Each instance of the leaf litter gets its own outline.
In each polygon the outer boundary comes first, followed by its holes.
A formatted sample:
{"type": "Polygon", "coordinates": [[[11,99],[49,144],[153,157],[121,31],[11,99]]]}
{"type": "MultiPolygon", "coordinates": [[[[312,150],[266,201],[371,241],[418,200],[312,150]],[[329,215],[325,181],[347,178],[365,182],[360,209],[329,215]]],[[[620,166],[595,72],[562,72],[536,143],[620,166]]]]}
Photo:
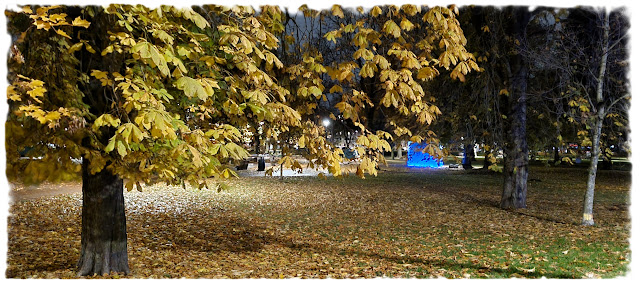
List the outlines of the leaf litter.
{"type": "MultiPolygon", "coordinates": [[[[404,278],[508,278],[512,277],[583,278],[623,276],[629,264],[630,219],[627,209],[631,179],[628,172],[613,171],[599,174],[595,208],[597,227],[583,227],[579,225],[584,177],[581,170],[566,168],[531,168],[531,176],[545,180],[529,184],[528,209],[515,211],[499,210],[501,175],[482,172],[386,169],[376,177],[361,179],[354,177],[319,179],[315,177],[254,177],[228,180],[229,189],[218,192],[160,185],[144,187],[143,191],[125,192],[130,275],[93,276],[97,278],[363,278],[385,277],[404,278]]],[[[35,198],[26,197],[11,204],[8,225],[9,237],[6,278],[77,278],[75,265],[80,253],[81,192],[35,198]]]]}

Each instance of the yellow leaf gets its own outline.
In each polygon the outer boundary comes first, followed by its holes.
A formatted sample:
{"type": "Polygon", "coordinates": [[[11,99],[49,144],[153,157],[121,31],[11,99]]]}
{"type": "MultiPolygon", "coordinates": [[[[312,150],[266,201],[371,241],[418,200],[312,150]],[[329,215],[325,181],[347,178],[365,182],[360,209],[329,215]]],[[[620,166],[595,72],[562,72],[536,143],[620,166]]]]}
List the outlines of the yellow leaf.
{"type": "Polygon", "coordinates": [[[414,28],[414,24],[405,18],[404,17],[400,24],[400,26],[403,30],[408,31],[412,30],[414,28]]]}
{"type": "Polygon", "coordinates": [[[401,33],[401,30],[399,26],[392,20],[387,20],[383,26],[383,31],[388,34],[393,35],[394,38],[396,38],[400,37],[401,33]]]}
{"type": "Polygon", "coordinates": [[[320,96],[322,94],[322,90],[319,87],[315,86],[311,86],[310,88],[309,86],[309,91],[312,95],[316,96],[320,96]]]}
{"type": "Polygon", "coordinates": [[[43,102],[37,97],[41,97],[45,95],[43,94],[48,90],[41,86],[37,86],[31,90],[27,91],[27,94],[31,96],[36,102],[41,103],[43,102]]]}
{"type": "Polygon", "coordinates": [[[96,52],[94,48],[90,45],[88,43],[84,43],[85,45],[85,49],[89,52],[93,54],[97,53],[96,52]]]}
{"type": "Polygon", "coordinates": [[[372,62],[366,62],[361,68],[359,75],[365,78],[371,78],[375,76],[375,71],[377,70],[374,63],[372,62]]]}
{"type": "Polygon", "coordinates": [[[343,92],[343,88],[342,87],[338,85],[334,85],[330,90],[329,93],[341,93],[343,92]]]}
{"type": "Polygon", "coordinates": [[[47,113],[45,117],[46,122],[52,122],[60,119],[61,115],[58,111],[52,111],[48,113],[47,113]]]}
{"type": "Polygon", "coordinates": [[[114,150],[115,146],[115,140],[116,136],[114,135],[115,136],[111,137],[109,142],[107,146],[106,146],[104,151],[107,153],[108,153],[114,150]]]}
{"type": "Polygon", "coordinates": [[[19,94],[14,90],[14,86],[10,85],[7,88],[7,97],[9,100],[16,101],[21,101],[21,98],[19,94]]]}
{"type": "Polygon", "coordinates": [[[362,135],[358,137],[356,141],[357,144],[360,145],[367,147],[369,146],[370,142],[368,138],[364,135],[362,135]]]}
{"type": "Polygon", "coordinates": [[[381,8],[378,6],[374,6],[371,11],[371,15],[374,17],[375,17],[379,16],[382,12],[381,8]]]}
{"type": "Polygon", "coordinates": [[[90,26],[90,22],[86,20],[82,19],[79,16],[73,20],[72,23],[73,26],[88,28],[90,26]]]}
{"type": "Polygon", "coordinates": [[[434,77],[438,75],[438,71],[437,70],[430,67],[424,67],[418,70],[417,79],[424,80],[430,80],[434,78],[434,77]]]}
{"type": "Polygon", "coordinates": [[[38,29],[43,29],[47,31],[51,28],[51,23],[47,21],[37,20],[34,23],[34,24],[37,28],[38,29]]]}
{"type": "Polygon", "coordinates": [[[126,148],[123,142],[118,140],[116,146],[118,154],[122,157],[126,156],[127,155],[126,148]]]}
{"type": "Polygon", "coordinates": [[[195,165],[195,167],[201,167],[203,166],[203,162],[199,151],[197,149],[190,145],[187,145],[187,146],[189,150],[192,155],[193,165],[195,165]]]}
{"type": "Polygon", "coordinates": [[[579,107],[580,111],[584,112],[588,112],[590,111],[589,107],[588,107],[585,105],[579,105],[579,107]]]}
{"type": "Polygon", "coordinates": [[[56,29],[56,33],[60,35],[69,39],[71,39],[71,38],[67,33],[62,30],[58,29],[57,31],[56,29]]]}
{"type": "Polygon", "coordinates": [[[77,51],[81,49],[83,45],[83,44],[84,43],[81,42],[77,43],[73,45],[68,49],[68,53],[71,54],[72,54],[77,51]]]}
{"type": "Polygon", "coordinates": [[[306,137],[303,135],[299,138],[298,145],[301,148],[305,148],[306,141],[306,137]]]}
{"type": "Polygon", "coordinates": [[[338,31],[329,31],[331,32],[327,32],[324,36],[325,37],[327,41],[333,41],[335,43],[337,42],[336,37],[339,37],[338,31]]]}
{"type": "Polygon", "coordinates": [[[138,53],[139,56],[144,59],[150,59],[152,62],[160,71],[164,76],[168,76],[170,73],[167,63],[164,57],[160,52],[156,46],[148,42],[144,41],[139,43],[132,47],[131,52],[134,53],[138,53]]]}
{"type": "Polygon", "coordinates": [[[336,16],[340,18],[344,18],[344,15],[342,10],[340,6],[338,5],[333,5],[331,9],[332,15],[336,16]]]}
{"type": "Polygon", "coordinates": [[[210,26],[209,22],[202,16],[194,11],[190,9],[184,9],[183,12],[183,16],[184,18],[192,21],[197,26],[201,29],[203,29],[210,26]]]}
{"type": "Polygon", "coordinates": [[[361,48],[354,52],[353,57],[356,60],[360,59],[358,58],[362,58],[365,60],[372,60],[374,57],[373,53],[369,50],[365,48],[361,48]]]}
{"type": "Polygon", "coordinates": [[[120,119],[114,117],[110,114],[103,114],[97,118],[94,122],[93,124],[93,128],[96,129],[102,126],[107,125],[114,127],[117,127],[120,123],[120,119]]]}
{"type": "Polygon", "coordinates": [[[113,82],[112,80],[108,78],[108,72],[97,70],[93,69],[90,75],[101,81],[102,86],[109,86],[113,84],[113,82]]]}
{"type": "Polygon", "coordinates": [[[185,76],[177,80],[175,84],[174,83],[175,87],[183,91],[185,95],[191,98],[195,96],[204,101],[208,98],[207,92],[206,91],[201,83],[195,79],[185,76]]]}

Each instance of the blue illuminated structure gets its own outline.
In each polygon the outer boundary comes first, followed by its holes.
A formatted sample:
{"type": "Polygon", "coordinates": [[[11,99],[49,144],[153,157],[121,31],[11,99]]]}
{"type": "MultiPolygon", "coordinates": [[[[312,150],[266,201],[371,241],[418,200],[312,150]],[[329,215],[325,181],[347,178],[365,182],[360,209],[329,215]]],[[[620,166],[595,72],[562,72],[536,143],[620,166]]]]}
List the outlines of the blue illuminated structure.
{"type": "Polygon", "coordinates": [[[437,168],[443,166],[443,161],[438,160],[427,153],[423,153],[422,151],[426,146],[426,142],[425,144],[408,142],[407,159],[407,167],[428,168],[437,168]]]}

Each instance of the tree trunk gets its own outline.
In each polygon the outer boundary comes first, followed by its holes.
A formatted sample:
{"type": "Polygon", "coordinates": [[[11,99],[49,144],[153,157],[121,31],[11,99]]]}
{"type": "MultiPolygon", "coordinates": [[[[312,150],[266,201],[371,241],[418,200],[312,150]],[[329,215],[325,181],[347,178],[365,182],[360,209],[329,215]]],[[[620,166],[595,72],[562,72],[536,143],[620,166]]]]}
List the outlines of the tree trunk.
{"type": "Polygon", "coordinates": [[[397,145],[397,155],[398,159],[402,159],[403,155],[402,154],[402,145],[400,141],[397,145]]]}
{"type": "Polygon", "coordinates": [[[472,142],[471,146],[469,150],[470,151],[470,155],[469,157],[472,162],[475,161],[476,161],[475,147],[475,143],[472,142]]]}
{"type": "Polygon", "coordinates": [[[256,128],[256,133],[254,137],[254,143],[255,145],[254,150],[255,154],[260,154],[261,149],[260,148],[261,143],[260,142],[260,136],[257,131],[257,129],[256,128]]]}
{"type": "Polygon", "coordinates": [[[464,149],[463,162],[462,160],[463,168],[466,170],[472,169],[472,165],[473,153],[474,153],[473,148],[473,144],[467,144],[464,149]]]}
{"type": "Polygon", "coordinates": [[[395,146],[398,145],[394,143],[394,146],[391,150],[391,152],[390,150],[392,160],[395,160],[395,151],[394,151],[396,147],[395,146]]]}
{"type": "Polygon", "coordinates": [[[583,214],[582,225],[586,226],[590,226],[594,225],[593,212],[593,207],[595,188],[595,183],[597,170],[597,166],[600,153],[600,140],[603,122],[606,114],[603,91],[603,86],[605,79],[606,70],[609,47],[609,11],[605,11],[603,22],[603,31],[604,29],[603,37],[602,56],[599,65],[599,72],[597,81],[596,98],[596,111],[594,127],[592,129],[592,153],[586,192],[584,198],[583,214]]]}
{"type": "Polygon", "coordinates": [[[554,164],[558,164],[560,162],[559,147],[555,146],[553,147],[554,149],[554,161],[553,159],[554,164]]]}
{"type": "Polygon", "coordinates": [[[492,164],[490,160],[488,155],[492,152],[490,151],[485,151],[484,153],[483,168],[481,169],[485,170],[489,170],[488,169],[492,164]]]}
{"type": "MultiPolygon", "coordinates": [[[[596,120],[596,124],[592,131],[593,135],[592,142],[592,149],[591,162],[589,168],[587,188],[584,198],[583,214],[582,225],[590,226],[594,225],[593,212],[593,206],[595,190],[595,182],[596,178],[598,161],[600,153],[600,149],[599,145],[603,121],[603,118],[598,117],[596,120]]],[[[604,115],[604,109],[602,108],[603,113],[604,115]]]]}
{"type": "Polygon", "coordinates": [[[98,274],[98,275],[109,274],[111,271],[129,273],[127,248],[126,220],[124,207],[123,186],[123,180],[106,169],[93,175],[89,172],[89,163],[88,159],[83,159],[82,168],[82,186],[83,198],[82,217],[81,254],[78,263],[79,270],[78,275],[82,276],[98,274]]]}
{"type": "MultiPolygon", "coordinates": [[[[520,208],[526,208],[527,183],[528,173],[528,148],[526,140],[526,101],[525,90],[521,90],[520,96],[516,102],[511,127],[511,133],[512,141],[505,150],[504,183],[501,204],[501,208],[505,209],[520,208]]],[[[522,89],[526,89],[526,80],[520,80],[525,82],[520,84],[522,89]]]]}
{"type": "MultiPolygon", "coordinates": [[[[501,202],[501,208],[506,209],[511,209],[526,208],[527,185],[528,171],[528,153],[526,153],[527,146],[526,141],[526,136],[520,135],[523,131],[513,134],[515,146],[505,150],[504,180],[502,197],[501,202]]],[[[518,126],[520,125],[514,124],[512,126],[518,126]]]]}
{"type": "MultiPolygon", "coordinates": [[[[526,208],[527,183],[528,173],[528,148],[526,138],[527,87],[528,69],[527,63],[522,55],[519,53],[511,57],[509,62],[510,68],[510,75],[511,93],[509,101],[510,107],[510,124],[507,144],[504,150],[505,157],[503,190],[501,202],[501,208],[508,209],[526,208]]],[[[514,7],[513,14],[512,33],[522,44],[524,37],[525,31],[530,17],[530,13],[527,7],[514,7]]]]}

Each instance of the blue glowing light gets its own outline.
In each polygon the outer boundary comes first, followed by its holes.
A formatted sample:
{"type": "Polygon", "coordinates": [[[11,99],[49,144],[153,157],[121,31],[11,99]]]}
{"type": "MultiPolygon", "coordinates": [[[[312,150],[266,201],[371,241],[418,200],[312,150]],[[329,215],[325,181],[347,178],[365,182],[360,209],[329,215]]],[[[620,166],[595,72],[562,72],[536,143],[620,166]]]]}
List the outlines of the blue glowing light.
{"type": "Polygon", "coordinates": [[[426,146],[426,142],[425,144],[408,142],[409,147],[407,151],[407,167],[430,168],[437,168],[442,166],[443,162],[438,160],[427,153],[423,153],[422,151],[426,146]]]}

